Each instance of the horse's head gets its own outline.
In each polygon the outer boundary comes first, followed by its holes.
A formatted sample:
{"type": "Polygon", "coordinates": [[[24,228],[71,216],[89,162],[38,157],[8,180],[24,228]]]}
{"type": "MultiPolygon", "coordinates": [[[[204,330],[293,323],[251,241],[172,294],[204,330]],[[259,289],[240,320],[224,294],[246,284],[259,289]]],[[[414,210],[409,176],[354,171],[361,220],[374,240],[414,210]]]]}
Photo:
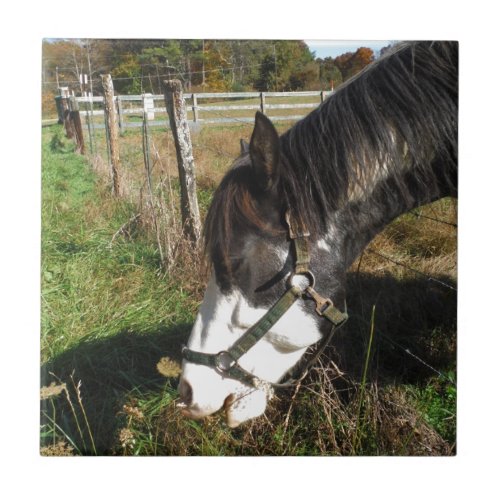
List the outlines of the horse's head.
{"type": "MultiPolygon", "coordinates": [[[[286,174],[278,134],[269,120],[258,112],[249,146],[243,143],[241,154],[216,191],[205,223],[205,237],[208,255],[211,260],[213,271],[187,346],[179,388],[184,415],[199,419],[225,407],[228,424],[233,427],[264,412],[270,396],[269,385],[252,383],[252,379],[274,383],[278,381],[301,359],[308,347],[317,342],[332,326],[315,312],[315,301],[292,298],[285,311],[238,359],[237,364],[243,376],[235,376],[225,370],[233,364],[233,357],[226,352],[293,287],[302,291],[312,283],[312,275],[308,273],[296,274],[297,250],[293,248],[286,216],[291,201],[282,188],[281,178],[286,174]]],[[[343,289],[343,277],[333,276],[338,264],[333,261],[336,252],[328,241],[313,236],[308,243],[308,257],[316,278],[316,290],[327,296],[338,298],[343,289]],[[327,283],[328,289],[322,288],[327,283]]]]}

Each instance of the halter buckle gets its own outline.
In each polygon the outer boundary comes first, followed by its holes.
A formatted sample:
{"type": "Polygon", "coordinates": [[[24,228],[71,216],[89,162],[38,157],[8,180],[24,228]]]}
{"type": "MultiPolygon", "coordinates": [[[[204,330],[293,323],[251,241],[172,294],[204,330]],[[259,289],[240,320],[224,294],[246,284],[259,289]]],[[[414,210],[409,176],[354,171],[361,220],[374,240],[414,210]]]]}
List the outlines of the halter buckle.
{"type": "Polygon", "coordinates": [[[236,361],[231,355],[228,351],[220,351],[215,357],[214,363],[216,368],[221,372],[224,373],[228,372],[236,363],[236,361]]]}
{"type": "Polygon", "coordinates": [[[316,302],[316,312],[321,316],[323,316],[328,307],[332,307],[333,303],[330,298],[326,298],[321,295],[314,289],[312,285],[304,291],[316,302]]]}

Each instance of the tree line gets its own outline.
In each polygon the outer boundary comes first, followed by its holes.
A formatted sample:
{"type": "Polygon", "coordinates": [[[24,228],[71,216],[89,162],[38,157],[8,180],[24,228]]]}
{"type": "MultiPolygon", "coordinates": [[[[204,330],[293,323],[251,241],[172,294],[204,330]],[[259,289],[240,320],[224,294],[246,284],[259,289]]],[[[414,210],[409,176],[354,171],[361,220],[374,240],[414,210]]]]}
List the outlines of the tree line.
{"type": "Polygon", "coordinates": [[[67,86],[77,94],[89,91],[99,94],[101,74],[108,73],[112,75],[116,92],[122,94],[161,93],[162,80],[174,78],[181,80],[186,91],[208,92],[321,90],[335,88],[375,59],[375,54],[370,48],[362,47],[355,52],[349,52],[337,57],[317,58],[304,41],[294,40],[202,40],[90,39],[59,39],[43,41],[42,78],[44,100],[50,101],[57,92],[57,86],[67,86]],[[82,75],[88,75],[86,82],[82,75]]]}

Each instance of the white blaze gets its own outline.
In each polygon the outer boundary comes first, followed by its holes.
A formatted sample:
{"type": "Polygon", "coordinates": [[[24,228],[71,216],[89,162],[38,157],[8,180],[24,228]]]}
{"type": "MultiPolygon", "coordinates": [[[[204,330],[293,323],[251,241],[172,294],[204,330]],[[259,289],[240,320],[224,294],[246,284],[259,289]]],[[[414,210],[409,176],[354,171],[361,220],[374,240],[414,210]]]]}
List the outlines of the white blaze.
{"type": "MultiPolygon", "coordinates": [[[[276,382],[292,367],[299,361],[308,346],[318,341],[321,336],[315,320],[302,309],[302,301],[297,301],[277,322],[267,334],[239,359],[239,363],[244,369],[253,373],[261,379],[271,382],[276,382]]],[[[227,295],[222,294],[213,276],[209,283],[188,343],[189,349],[206,353],[217,353],[230,347],[243,333],[266,313],[267,309],[255,308],[250,305],[240,291],[236,290],[227,295]]],[[[192,416],[201,417],[211,414],[222,407],[228,396],[232,396],[232,402],[227,409],[228,424],[233,427],[249,419],[260,415],[265,411],[267,400],[265,392],[250,387],[236,380],[224,377],[212,368],[184,361],[182,378],[189,383],[192,389],[192,416]]]]}

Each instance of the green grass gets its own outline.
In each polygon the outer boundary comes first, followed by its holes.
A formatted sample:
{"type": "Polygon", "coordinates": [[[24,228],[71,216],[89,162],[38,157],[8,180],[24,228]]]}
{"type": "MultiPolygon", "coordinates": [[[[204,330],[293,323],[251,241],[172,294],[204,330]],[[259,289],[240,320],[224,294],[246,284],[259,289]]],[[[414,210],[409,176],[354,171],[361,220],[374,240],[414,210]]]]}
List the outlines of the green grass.
{"type": "MultiPolygon", "coordinates": [[[[118,237],[110,246],[114,234],[133,213],[134,207],[125,201],[114,201],[91,169],[86,159],[73,153],[70,143],[61,139],[55,126],[43,134],[42,196],[42,262],[41,266],[42,296],[41,354],[43,383],[47,385],[52,381],[62,380],[66,382],[73,371],[76,379],[82,381],[83,400],[93,404],[92,395],[97,393],[99,405],[105,401],[105,394],[91,387],[101,378],[105,392],[116,392],[116,387],[106,387],[106,381],[119,375],[118,387],[126,384],[133,389],[144,379],[136,373],[131,374],[127,365],[133,353],[129,352],[124,338],[133,334],[139,338],[151,365],[145,371],[157,382],[161,378],[155,371],[155,367],[163,352],[155,343],[154,337],[165,331],[165,337],[187,332],[184,326],[192,321],[198,304],[179,282],[159,273],[159,257],[155,246],[147,236],[139,234],[133,241],[118,237]]],[[[88,412],[94,425],[97,417],[94,409],[88,412]]],[[[67,415],[60,424],[74,425],[67,415]]]]}
{"type": "Polygon", "coordinates": [[[42,238],[42,288],[43,320],[42,355],[44,359],[62,352],[85,339],[108,337],[126,329],[145,331],[154,327],[163,327],[192,319],[196,306],[182,290],[179,284],[159,275],[159,257],[156,249],[148,238],[138,237],[132,242],[118,238],[110,245],[113,235],[134,214],[134,207],[123,201],[114,202],[106,191],[99,187],[99,182],[84,158],[65,149],[55,153],[50,150],[48,138],[44,137],[43,165],[42,238]]]}
{"type": "MultiPolygon", "coordinates": [[[[196,455],[450,455],[455,451],[456,417],[455,357],[456,341],[456,293],[430,284],[425,278],[367,253],[354,265],[348,281],[350,320],[336,335],[334,345],[303,382],[299,391],[281,391],[262,417],[233,430],[227,428],[220,413],[198,422],[183,419],[175,407],[178,365],[181,347],[186,341],[202,295],[205,279],[196,260],[189,252],[180,252],[174,268],[167,272],[161,267],[158,247],[147,225],[137,224],[122,235],[116,232],[138,212],[136,187],[141,185],[140,134],[128,132],[121,139],[124,167],[129,172],[130,196],[118,201],[112,198],[104,170],[94,171],[87,159],[74,153],[72,144],[63,137],[58,126],[43,128],[42,153],[42,323],[41,327],[42,389],[41,443],[44,454],[196,455]],[[161,368],[161,359],[175,367],[169,372],[161,368]],[[445,375],[439,377],[429,366],[445,375]],[[375,304],[377,315],[370,319],[375,304]]],[[[454,229],[407,214],[396,221],[370,245],[374,249],[394,256],[414,268],[453,283],[456,278],[456,238],[454,229]]],[[[250,134],[249,127],[223,127],[203,128],[193,139],[199,175],[199,196],[202,215],[209,205],[214,187],[238,150],[238,138],[250,134]]],[[[424,209],[424,213],[453,221],[456,207],[447,199],[424,209]]],[[[153,135],[160,147],[165,168],[175,168],[175,154],[164,132],[153,135]]],[[[178,183],[173,177],[172,186],[175,191],[178,183]]]]}

